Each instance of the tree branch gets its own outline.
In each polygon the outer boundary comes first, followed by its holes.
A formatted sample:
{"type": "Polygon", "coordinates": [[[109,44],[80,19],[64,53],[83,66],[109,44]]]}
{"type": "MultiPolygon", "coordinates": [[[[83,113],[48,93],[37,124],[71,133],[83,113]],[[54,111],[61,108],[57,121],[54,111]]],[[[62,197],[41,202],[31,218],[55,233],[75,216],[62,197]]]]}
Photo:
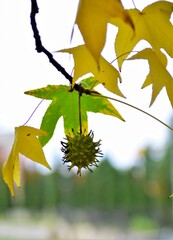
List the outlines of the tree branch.
{"type": "MultiPolygon", "coordinates": [[[[39,53],[44,53],[48,58],[51,64],[68,80],[72,85],[72,76],[68,74],[64,68],[54,59],[52,54],[42,45],[41,36],[40,38],[39,32],[37,26],[36,19],[36,14],[40,13],[39,12],[38,3],[37,5],[37,0],[31,0],[31,12],[30,16],[31,26],[33,31],[33,35],[35,40],[36,51],[39,53]]],[[[74,89],[82,94],[84,93],[88,95],[90,95],[92,91],[91,91],[88,89],[83,88],[80,84],[74,84],[74,86],[72,90],[71,88],[72,92],[74,89]]]]}
{"type": "Polygon", "coordinates": [[[37,4],[37,0],[31,0],[31,15],[30,13],[31,26],[33,31],[33,35],[35,40],[36,50],[39,53],[44,53],[48,58],[50,62],[58,71],[62,73],[62,75],[72,83],[72,76],[68,74],[64,68],[54,59],[52,54],[42,45],[41,38],[39,34],[38,27],[37,29],[37,24],[35,18],[37,13],[39,13],[39,9],[37,4]]]}

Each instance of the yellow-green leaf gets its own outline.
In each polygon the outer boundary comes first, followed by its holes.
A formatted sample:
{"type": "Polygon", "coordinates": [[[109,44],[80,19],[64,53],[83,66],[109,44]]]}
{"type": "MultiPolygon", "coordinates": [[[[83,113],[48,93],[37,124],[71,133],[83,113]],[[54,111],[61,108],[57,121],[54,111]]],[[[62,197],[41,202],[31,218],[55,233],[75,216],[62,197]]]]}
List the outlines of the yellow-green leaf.
{"type": "Polygon", "coordinates": [[[106,36],[107,24],[111,18],[118,18],[116,17],[123,19],[124,22],[128,23],[133,26],[132,22],[128,14],[124,9],[120,0],[80,0],[78,8],[78,10],[76,18],[76,22],[84,39],[86,45],[96,61],[98,63],[100,59],[100,55],[103,48],[105,44],[106,36]]]}
{"type": "MultiPolygon", "coordinates": [[[[49,86],[39,89],[31,90],[24,93],[36,97],[43,99],[52,100],[43,117],[41,125],[41,129],[47,132],[48,134],[39,138],[42,145],[43,146],[47,144],[53,136],[55,128],[60,118],[63,117],[64,127],[64,131],[66,135],[73,134],[73,132],[80,132],[81,129],[84,134],[88,134],[88,112],[101,113],[108,115],[113,116],[123,121],[124,119],[115,107],[111,103],[108,99],[102,98],[100,93],[100,97],[94,97],[91,95],[83,93],[80,98],[80,114],[81,124],[80,126],[79,113],[79,92],[75,90],[71,92],[69,86],[63,85],[47,85],[49,86]]],[[[82,80],[80,84],[84,86],[86,90],[91,89],[97,81],[94,77],[93,77],[82,80]]],[[[96,91],[93,89],[94,93],[96,91]]]]}
{"type": "Polygon", "coordinates": [[[143,39],[149,42],[156,54],[159,54],[161,47],[173,58],[173,50],[172,46],[173,38],[173,27],[170,21],[169,22],[173,7],[173,3],[165,1],[158,1],[149,5],[141,11],[137,9],[131,9],[127,11],[132,20],[134,24],[135,28],[135,32],[126,24],[121,21],[112,20],[111,23],[113,23],[119,27],[118,33],[115,42],[115,50],[118,60],[119,68],[121,68],[123,62],[139,41],[143,39]]]}
{"type": "Polygon", "coordinates": [[[12,196],[14,196],[14,181],[19,188],[20,186],[20,171],[19,154],[22,154],[33,161],[41,164],[50,169],[50,167],[45,158],[44,151],[43,153],[42,147],[37,137],[35,136],[40,136],[48,134],[45,131],[37,129],[32,127],[26,126],[20,126],[15,128],[15,137],[14,141],[8,160],[3,164],[2,171],[4,181],[5,181],[9,188],[12,196]]]}
{"type": "Polygon", "coordinates": [[[173,197],[173,193],[168,197],[171,198],[173,197]]]}
{"type": "Polygon", "coordinates": [[[107,61],[101,56],[100,61],[100,69],[98,69],[97,64],[94,59],[93,57],[87,48],[86,45],[81,45],[76,47],[67,49],[60,50],[60,52],[66,52],[72,54],[73,54],[74,62],[75,62],[74,71],[73,81],[72,86],[79,78],[88,73],[92,73],[99,82],[108,90],[122,97],[124,97],[118,86],[118,81],[122,82],[121,81],[121,77],[119,73],[116,68],[115,68],[107,61]]]}
{"type": "Polygon", "coordinates": [[[173,81],[172,77],[168,71],[166,70],[167,60],[164,54],[160,52],[159,57],[158,56],[152,49],[148,48],[147,48],[136,54],[133,57],[129,58],[130,60],[137,59],[144,59],[148,60],[150,68],[150,70],[149,74],[146,79],[142,87],[146,87],[151,84],[152,84],[152,96],[150,106],[151,106],[162,89],[164,87],[166,88],[167,94],[171,103],[171,104],[173,108],[173,81]]]}

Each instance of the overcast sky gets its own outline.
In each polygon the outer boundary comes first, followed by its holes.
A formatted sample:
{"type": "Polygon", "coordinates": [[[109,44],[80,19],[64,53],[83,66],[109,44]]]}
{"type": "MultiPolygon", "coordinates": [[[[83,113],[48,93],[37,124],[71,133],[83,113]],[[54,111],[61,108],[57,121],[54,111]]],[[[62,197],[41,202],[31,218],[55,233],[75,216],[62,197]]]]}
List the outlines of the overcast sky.
{"type": "MultiPolygon", "coordinates": [[[[68,81],[60,74],[56,71],[43,54],[38,54],[35,50],[33,35],[30,24],[30,1],[16,0],[7,0],[5,1],[0,1],[0,27],[1,31],[0,46],[0,58],[1,62],[0,75],[0,129],[1,133],[8,132],[14,132],[14,127],[24,124],[40,100],[23,94],[24,91],[37,88],[43,87],[49,84],[68,84],[68,81]]],[[[169,132],[164,126],[147,116],[135,110],[117,103],[113,103],[125,119],[125,123],[115,118],[106,116],[99,114],[89,114],[89,127],[95,132],[95,140],[102,139],[102,148],[105,156],[110,156],[114,164],[121,167],[126,167],[132,164],[137,157],[140,150],[151,144],[155,148],[160,148],[166,142],[166,137],[169,132]]],[[[39,0],[38,3],[40,10],[37,20],[39,29],[43,44],[51,52],[83,43],[79,32],[76,26],[72,43],[70,43],[70,38],[76,12],[78,1],[74,0],[51,0],[47,1],[39,0]]],[[[147,111],[155,116],[168,123],[170,119],[172,111],[171,106],[163,89],[153,106],[149,108],[151,89],[147,88],[143,90],[140,89],[143,82],[148,71],[148,64],[144,61],[129,61],[124,64],[122,74],[123,82],[120,88],[127,98],[127,102],[147,111]]],[[[50,162],[52,157],[61,154],[60,149],[60,142],[64,136],[63,133],[63,124],[62,119],[58,122],[54,136],[50,143],[45,147],[45,154],[50,162]]],[[[108,39],[109,45],[106,45],[103,54],[110,62],[113,58],[113,43],[117,28],[109,26],[108,39]]],[[[39,127],[44,112],[49,103],[44,101],[41,105],[28,124],[34,127],[39,127]]],[[[55,57],[70,74],[73,68],[73,59],[66,54],[55,53],[55,57]]],[[[142,9],[147,4],[155,1],[136,1],[137,8],[142,9]]],[[[124,1],[124,6],[133,7],[132,1],[124,1]]],[[[108,95],[110,93],[104,92],[108,95]]]]}

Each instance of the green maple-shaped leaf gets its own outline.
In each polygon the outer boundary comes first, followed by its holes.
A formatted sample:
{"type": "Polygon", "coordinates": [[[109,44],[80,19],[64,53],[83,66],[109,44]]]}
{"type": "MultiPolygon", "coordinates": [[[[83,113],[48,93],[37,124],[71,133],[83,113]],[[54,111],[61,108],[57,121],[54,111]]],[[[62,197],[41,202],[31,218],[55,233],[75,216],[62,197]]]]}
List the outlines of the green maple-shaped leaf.
{"type": "MultiPolygon", "coordinates": [[[[41,125],[41,129],[47,132],[49,134],[46,136],[40,136],[40,140],[43,146],[48,143],[48,142],[52,137],[57,123],[61,116],[63,117],[64,123],[64,129],[66,134],[73,134],[72,129],[76,132],[80,132],[79,113],[79,93],[76,91],[71,92],[69,86],[63,85],[49,85],[43,88],[31,90],[24,93],[35,97],[44,99],[48,100],[52,100],[43,117],[41,125]]],[[[81,99],[81,111],[82,131],[88,133],[88,125],[87,112],[93,112],[97,113],[97,112],[105,114],[116,117],[124,121],[123,117],[119,113],[110,102],[110,101],[104,98],[98,97],[93,97],[89,95],[82,94],[81,99]]],[[[89,86],[96,81],[93,77],[93,81],[91,78],[87,81],[83,81],[89,86]]]]}

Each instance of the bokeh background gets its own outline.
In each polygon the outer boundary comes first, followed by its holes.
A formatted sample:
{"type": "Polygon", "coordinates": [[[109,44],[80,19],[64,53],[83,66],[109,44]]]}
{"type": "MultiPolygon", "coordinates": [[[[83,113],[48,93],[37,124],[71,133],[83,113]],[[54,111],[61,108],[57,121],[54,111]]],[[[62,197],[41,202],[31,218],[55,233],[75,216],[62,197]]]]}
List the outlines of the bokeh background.
{"type": "MultiPolygon", "coordinates": [[[[117,103],[113,103],[127,121],[123,123],[117,119],[99,114],[89,114],[89,126],[94,132],[96,140],[101,139],[104,156],[101,160],[98,168],[93,169],[93,173],[85,172],[81,176],[76,176],[75,171],[68,172],[67,167],[61,162],[62,155],[60,142],[64,136],[62,119],[58,122],[53,139],[44,149],[48,161],[52,167],[52,171],[46,170],[42,167],[21,156],[21,188],[16,190],[15,198],[13,200],[0,174],[0,240],[14,239],[28,240],[33,239],[55,239],[59,240],[78,239],[108,240],[115,239],[157,239],[168,240],[173,238],[172,226],[173,220],[173,212],[172,199],[168,197],[173,191],[173,139],[172,132],[164,126],[141,113],[117,103]]],[[[0,165],[7,159],[13,141],[14,133],[14,127],[24,124],[39,102],[39,100],[23,94],[27,90],[38,88],[51,84],[68,84],[67,80],[52,67],[45,56],[36,52],[33,35],[30,24],[30,14],[31,6],[30,1],[16,0],[0,0],[0,26],[1,30],[0,49],[0,58],[1,62],[0,77],[0,165]]],[[[73,59],[67,55],[54,53],[55,51],[82,43],[82,39],[77,28],[75,26],[74,36],[71,43],[70,38],[75,18],[78,1],[74,0],[59,1],[51,0],[47,2],[38,0],[40,11],[37,17],[38,26],[43,44],[66,69],[70,74],[73,69],[73,59]]],[[[152,114],[172,126],[173,122],[172,110],[164,89],[159,96],[153,106],[149,108],[151,89],[140,89],[143,82],[148,72],[148,64],[144,61],[133,61],[124,64],[122,71],[123,82],[120,87],[126,96],[128,102],[152,114]]],[[[102,54],[111,62],[114,58],[113,44],[117,29],[109,26],[106,46],[102,54]]],[[[42,117],[49,103],[44,101],[30,120],[28,125],[39,128],[42,117]]],[[[136,2],[137,7],[141,9],[153,1],[136,2]]],[[[127,8],[133,7],[132,1],[122,1],[127,8]]],[[[135,48],[140,49],[148,45],[143,41],[135,48]]],[[[171,60],[168,66],[172,74],[172,65],[171,60]]],[[[105,94],[112,96],[102,88],[99,89],[105,94]]]]}

